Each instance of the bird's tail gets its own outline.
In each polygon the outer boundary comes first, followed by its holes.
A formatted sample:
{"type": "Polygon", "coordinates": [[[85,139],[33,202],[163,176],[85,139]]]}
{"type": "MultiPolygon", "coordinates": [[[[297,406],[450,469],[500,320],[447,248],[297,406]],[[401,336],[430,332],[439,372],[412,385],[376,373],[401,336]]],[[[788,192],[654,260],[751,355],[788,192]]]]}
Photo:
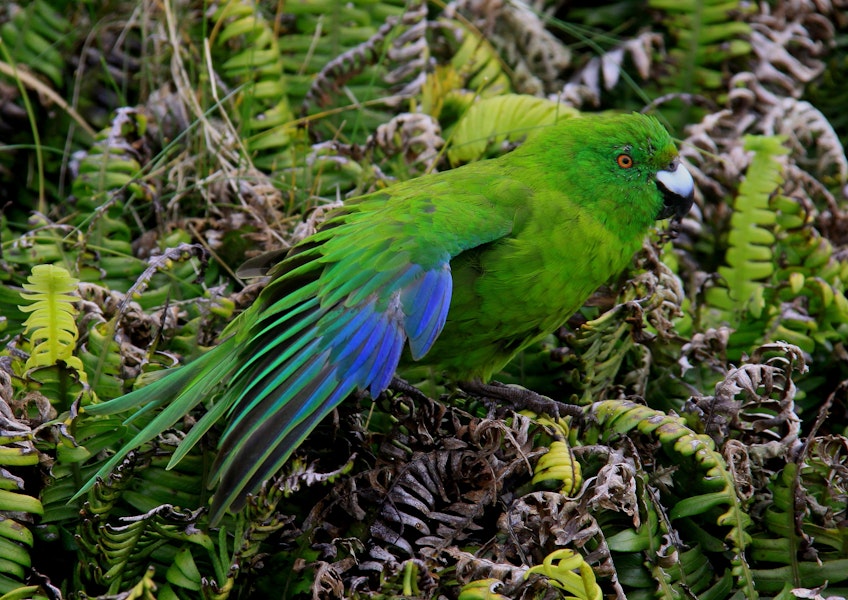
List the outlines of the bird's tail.
{"type": "MultiPolygon", "coordinates": [[[[133,411],[124,422],[136,434],[92,476],[71,499],[77,499],[89,490],[99,478],[105,478],[125,457],[131,450],[149,441],[168,429],[214,391],[215,387],[228,380],[228,376],[238,366],[233,356],[237,351],[236,338],[230,337],[194,361],[171,371],[159,380],[113,400],[84,407],[81,412],[85,415],[111,415],[133,411]],[[140,429],[133,429],[132,424],[138,417],[167,405],[144,426],[140,429]]],[[[180,458],[185,455],[198,436],[189,444],[180,444],[180,458]]]]}
{"type": "MultiPolygon", "coordinates": [[[[256,490],[262,482],[279,470],[292,453],[303,441],[313,428],[356,388],[356,384],[344,377],[340,377],[336,367],[328,361],[329,351],[311,358],[293,376],[293,385],[271,387],[270,392],[256,407],[230,425],[223,435],[216,460],[212,468],[212,479],[218,481],[210,510],[210,523],[216,523],[227,509],[237,511],[244,506],[247,494],[256,490]],[[297,380],[302,377],[307,382],[300,387],[297,380]]],[[[253,397],[248,390],[247,397],[253,397]]]]}

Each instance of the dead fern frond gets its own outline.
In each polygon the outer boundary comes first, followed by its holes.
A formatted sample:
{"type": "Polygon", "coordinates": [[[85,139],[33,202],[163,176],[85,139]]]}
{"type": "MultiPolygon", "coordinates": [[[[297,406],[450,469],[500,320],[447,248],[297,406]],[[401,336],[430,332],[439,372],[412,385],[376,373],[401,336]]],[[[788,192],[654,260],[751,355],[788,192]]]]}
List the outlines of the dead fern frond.
{"type": "Polygon", "coordinates": [[[420,113],[403,113],[394,117],[386,123],[379,126],[376,131],[368,140],[368,145],[376,147],[389,156],[401,154],[408,165],[420,165],[423,172],[431,172],[439,156],[439,150],[444,144],[444,140],[441,135],[441,128],[437,120],[429,115],[420,113]]]}
{"type": "Polygon", "coordinates": [[[657,33],[648,31],[624,42],[611,50],[593,58],[574,75],[562,93],[572,101],[576,99],[590,99],[592,104],[599,105],[602,92],[614,89],[619,83],[624,71],[625,58],[629,57],[641,78],[646,81],[651,78],[654,65],[665,53],[662,37],[657,33]],[[582,94],[575,95],[576,89],[582,89],[582,94]]]}
{"type": "Polygon", "coordinates": [[[423,81],[429,53],[425,36],[427,12],[426,2],[419,2],[411,5],[400,18],[389,17],[370,38],[331,60],[316,75],[304,99],[301,109],[303,115],[307,114],[311,104],[322,108],[329,105],[345,83],[372,65],[377,64],[384,55],[400,64],[384,76],[385,82],[396,85],[414,75],[414,81],[395,94],[395,103],[418,92],[423,81]],[[390,44],[385,43],[393,37],[390,44]]]}
{"type": "Polygon", "coordinates": [[[797,392],[792,376],[793,371],[805,372],[807,367],[803,355],[797,347],[783,343],[764,345],[755,351],[749,363],[729,371],[723,380],[716,385],[715,395],[693,399],[688,408],[700,412],[706,431],[718,444],[732,438],[741,439],[746,445],[767,444],[776,440],[786,448],[798,438],[800,431],[800,421],[795,411],[794,399],[797,392]]]}

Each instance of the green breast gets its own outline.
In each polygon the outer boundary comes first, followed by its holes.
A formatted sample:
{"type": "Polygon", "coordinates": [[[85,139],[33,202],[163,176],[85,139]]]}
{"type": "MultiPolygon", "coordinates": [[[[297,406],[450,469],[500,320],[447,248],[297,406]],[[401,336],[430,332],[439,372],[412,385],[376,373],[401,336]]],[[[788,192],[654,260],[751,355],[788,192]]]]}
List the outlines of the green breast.
{"type": "Polygon", "coordinates": [[[520,351],[553,331],[581,307],[593,291],[625,267],[641,244],[641,239],[625,244],[597,222],[577,211],[561,210],[541,220],[535,219],[513,237],[467,251],[450,262],[454,283],[452,300],[445,329],[422,362],[459,379],[490,378],[520,351]]]}

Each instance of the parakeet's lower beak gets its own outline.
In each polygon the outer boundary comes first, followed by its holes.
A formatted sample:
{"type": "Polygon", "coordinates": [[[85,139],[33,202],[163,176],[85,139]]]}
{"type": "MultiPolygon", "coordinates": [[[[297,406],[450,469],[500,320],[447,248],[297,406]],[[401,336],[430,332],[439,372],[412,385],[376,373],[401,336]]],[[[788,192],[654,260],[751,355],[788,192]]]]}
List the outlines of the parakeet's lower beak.
{"type": "Polygon", "coordinates": [[[693,203],[694,195],[694,182],[692,176],[685,167],[681,165],[679,160],[675,159],[668,168],[657,172],[656,179],[657,185],[663,195],[663,206],[657,217],[658,220],[665,219],[673,216],[678,220],[682,219],[689,211],[693,203]]]}

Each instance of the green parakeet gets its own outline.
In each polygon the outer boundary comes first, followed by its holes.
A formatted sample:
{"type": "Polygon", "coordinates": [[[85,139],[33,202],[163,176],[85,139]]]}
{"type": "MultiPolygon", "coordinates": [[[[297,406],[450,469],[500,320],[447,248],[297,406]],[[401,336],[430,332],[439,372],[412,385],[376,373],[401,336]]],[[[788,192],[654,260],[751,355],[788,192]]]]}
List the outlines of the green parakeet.
{"type": "Polygon", "coordinates": [[[346,202],[317,232],[289,250],[269,271],[270,281],[254,303],[228,326],[218,347],[154,383],[111,401],[86,407],[85,414],[107,415],[140,408],[134,416],[163,407],[97,474],[104,477],[133,448],[155,437],[214,393],[221,392],[210,409],[190,431],[171,460],[173,465],[217,422],[225,423],[210,481],[219,483],[212,502],[211,519],[214,524],[227,509],[240,509],[245,499],[278,469],[321,419],[355,390],[384,391],[400,362],[418,361],[459,381],[490,379],[520,351],[560,326],[598,287],[627,266],[655,220],[686,215],[693,201],[693,183],[665,129],[652,116],[635,115],[570,118],[543,130],[508,155],[415,179],[346,202]]]}

